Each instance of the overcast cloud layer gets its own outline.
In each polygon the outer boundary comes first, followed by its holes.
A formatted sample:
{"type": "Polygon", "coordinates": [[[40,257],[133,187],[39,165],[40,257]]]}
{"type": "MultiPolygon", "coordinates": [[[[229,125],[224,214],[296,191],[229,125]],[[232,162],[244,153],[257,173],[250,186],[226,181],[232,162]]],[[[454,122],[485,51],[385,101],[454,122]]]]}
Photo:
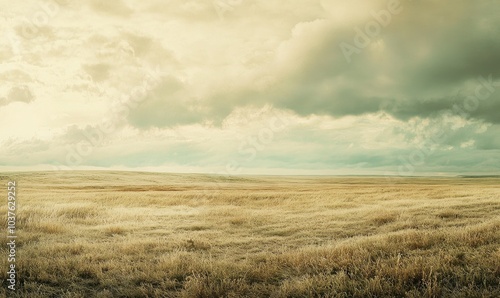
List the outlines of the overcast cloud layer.
{"type": "Polygon", "coordinates": [[[500,174],[500,6],[498,1],[486,0],[470,1],[400,0],[380,1],[307,0],[287,1],[237,0],[101,1],[48,0],[17,3],[1,0],[0,29],[3,33],[0,44],[0,170],[73,169],[105,168],[181,172],[209,172],[223,174],[384,174],[409,175],[500,174]]]}

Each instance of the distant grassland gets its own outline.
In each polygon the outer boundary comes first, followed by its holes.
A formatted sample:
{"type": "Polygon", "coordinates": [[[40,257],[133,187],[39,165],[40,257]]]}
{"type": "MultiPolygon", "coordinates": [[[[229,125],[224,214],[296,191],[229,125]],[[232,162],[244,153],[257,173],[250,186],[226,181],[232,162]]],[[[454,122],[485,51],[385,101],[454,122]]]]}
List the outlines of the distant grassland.
{"type": "MultiPolygon", "coordinates": [[[[121,172],[48,172],[44,173],[2,173],[0,177],[7,197],[7,181],[16,180],[18,184],[18,251],[17,263],[20,285],[13,297],[300,297],[500,297],[500,178],[403,178],[388,180],[383,178],[273,177],[237,177],[229,179],[216,176],[121,172]]],[[[2,244],[0,251],[0,277],[3,282],[0,297],[6,296],[7,246],[2,244]]],[[[6,227],[7,204],[5,199],[0,210],[6,227]]]]}

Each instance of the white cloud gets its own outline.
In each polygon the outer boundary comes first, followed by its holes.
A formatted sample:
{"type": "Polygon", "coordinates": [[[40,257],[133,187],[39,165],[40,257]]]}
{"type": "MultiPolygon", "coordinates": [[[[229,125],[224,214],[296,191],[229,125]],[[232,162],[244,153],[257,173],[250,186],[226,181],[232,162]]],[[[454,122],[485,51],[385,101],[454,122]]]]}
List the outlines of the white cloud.
{"type": "Polygon", "coordinates": [[[118,1],[107,3],[92,0],[62,3],[58,0],[11,2],[0,1],[6,9],[0,12],[0,31],[6,32],[0,42],[0,128],[0,156],[0,163],[10,167],[64,164],[70,147],[86,141],[85,129],[94,129],[110,118],[117,126],[76,166],[208,171],[225,168],[228,162],[235,161],[242,167],[242,174],[268,170],[274,173],[302,173],[312,171],[319,173],[361,173],[395,171],[400,164],[397,156],[409,156],[417,147],[430,143],[431,152],[417,172],[458,171],[463,163],[469,171],[481,171],[483,157],[494,158],[500,147],[495,134],[498,130],[498,91],[467,116],[451,111],[458,90],[466,96],[475,93],[478,74],[492,75],[494,84],[498,84],[498,42],[491,38],[498,33],[495,11],[487,1],[447,3],[434,1],[402,2],[404,12],[392,16],[391,22],[349,65],[339,48],[340,41],[353,42],[358,27],[362,29],[381,9],[387,9],[388,1],[297,0],[289,2],[253,0],[221,9],[210,1],[118,1]],[[158,67],[160,78],[136,107],[126,107],[128,116],[116,115],[116,106],[124,107],[123,98],[128,98],[158,67]],[[283,119],[284,127],[277,130],[276,117],[283,119]]]}

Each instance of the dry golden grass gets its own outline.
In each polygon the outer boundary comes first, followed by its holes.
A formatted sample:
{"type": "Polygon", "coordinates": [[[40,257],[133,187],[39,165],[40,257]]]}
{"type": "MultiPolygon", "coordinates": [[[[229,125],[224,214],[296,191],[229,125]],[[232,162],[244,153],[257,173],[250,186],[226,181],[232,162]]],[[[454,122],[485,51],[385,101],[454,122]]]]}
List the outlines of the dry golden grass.
{"type": "MultiPolygon", "coordinates": [[[[5,185],[9,179],[18,181],[18,254],[17,263],[20,285],[13,297],[311,297],[500,297],[500,179],[432,178],[387,179],[379,178],[235,177],[228,179],[212,176],[117,172],[59,172],[55,173],[4,173],[1,177],[5,185]]],[[[4,244],[0,250],[0,267],[7,268],[7,248],[4,244]]],[[[6,296],[6,269],[0,272],[3,283],[0,295],[6,296]]],[[[0,207],[5,224],[7,205],[0,207]]]]}

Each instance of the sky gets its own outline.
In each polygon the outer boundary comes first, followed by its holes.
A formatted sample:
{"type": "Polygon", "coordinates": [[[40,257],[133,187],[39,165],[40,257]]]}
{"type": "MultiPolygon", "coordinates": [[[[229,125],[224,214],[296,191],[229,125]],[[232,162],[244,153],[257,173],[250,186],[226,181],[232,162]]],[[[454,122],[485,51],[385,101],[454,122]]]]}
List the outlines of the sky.
{"type": "Polygon", "coordinates": [[[52,0],[15,2],[0,0],[0,130],[0,171],[105,169],[237,175],[241,174],[320,175],[500,175],[500,2],[495,0],[387,0],[297,0],[293,1],[235,0],[152,0],[144,1],[52,0]]]}

